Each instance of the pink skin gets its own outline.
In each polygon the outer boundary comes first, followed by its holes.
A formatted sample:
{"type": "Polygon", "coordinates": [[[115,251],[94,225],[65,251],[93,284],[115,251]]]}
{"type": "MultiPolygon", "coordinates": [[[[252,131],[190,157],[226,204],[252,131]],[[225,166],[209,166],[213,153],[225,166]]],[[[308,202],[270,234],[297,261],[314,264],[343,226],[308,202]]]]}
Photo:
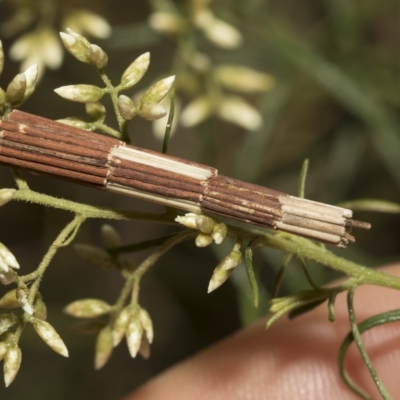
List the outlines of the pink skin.
{"type": "MultiPolygon", "coordinates": [[[[336,400],[359,399],[342,382],[339,376],[336,362],[338,349],[344,337],[350,329],[346,306],[346,294],[341,294],[337,297],[335,309],[337,322],[331,324],[327,319],[326,304],[299,318],[289,322],[285,317],[278,321],[266,332],[265,321],[260,321],[190,358],[174,366],[123,399],[126,400],[282,400],[286,399],[307,400],[336,400]]],[[[362,339],[377,370],[393,398],[400,398],[399,372],[400,368],[400,321],[375,328],[363,334],[362,339]]],[[[355,291],[355,307],[357,320],[361,321],[376,314],[389,310],[400,308],[400,291],[370,286],[363,286],[355,291]]],[[[353,343],[345,364],[352,378],[376,399],[380,397],[353,343]]],[[[400,276],[400,264],[383,268],[386,273],[400,276]]]]}

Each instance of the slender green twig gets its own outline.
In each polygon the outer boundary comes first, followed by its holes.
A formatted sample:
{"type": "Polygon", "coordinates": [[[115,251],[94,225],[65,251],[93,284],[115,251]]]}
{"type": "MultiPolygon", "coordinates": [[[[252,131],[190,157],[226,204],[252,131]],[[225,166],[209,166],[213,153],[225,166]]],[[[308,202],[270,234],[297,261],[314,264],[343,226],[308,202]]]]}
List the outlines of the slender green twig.
{"type": "Polygon", "coordinates": [[[349,317],[351,326],[352,334],[355,342],[361,355],[378,390],[384,400],[391,400],[392,398],[390,394],[385,386],[378,376],[375,370],[364,346],[362,342],[360,332],[357,323],[353,303],[354,292],[356,288],[354,285],[348,292],[347,302],[348,306],[349,317]]]}
{"type": "Polygon", "coordinates": [[[306,180],[309,164],[309,159],[305,159],[302,165],[302,166],[299,179],[298,193],[298,197],[303,198],[305,197],[305,186],[306,180]]]}
{"type": "MultiPolygon", "coordinates": [[[[45,271],[49,265],[52,259],[60,247],[73,240],[81,224],[84,222],[85,218],[80,215],[76,215],[72,221],[60,232],[56,239],[50,247],[48,251],[43,258],[36,271],[35,271],[29,276],[35,280],[29,290],[29,300],[31,304],[32,304],[40,286],[41,280],[45,271]]],[[[27,277],[26,276],[21,278],[23,279],[27,277]]]]}

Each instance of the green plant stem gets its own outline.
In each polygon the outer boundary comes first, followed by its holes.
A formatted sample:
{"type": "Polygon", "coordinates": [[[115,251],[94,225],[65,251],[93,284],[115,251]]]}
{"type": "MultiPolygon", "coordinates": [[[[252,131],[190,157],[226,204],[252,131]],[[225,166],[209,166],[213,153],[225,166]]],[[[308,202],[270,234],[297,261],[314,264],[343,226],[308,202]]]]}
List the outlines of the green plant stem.
{"type": "Polygon", "coordinates": [[[132,304],[137,304],[139,295],[140,281],[142,277],[158,260],[162,256],[174,246],[184,241],[196,236],[198,232],[194,230],[183,230],[172,237],[166,241],[157,249],[141,263],[128,279],[126,283],[131,282],[133,287],[132,294],[132,304]]]}
{"type": "Polygon", "coordinates": [[[95,122],[94,125],[95,129],[98,129],[109,135],[114,137],[118,139],[122,139],[122,134],[116,130],[101,122],[95,122]]]}
{"type": "Polygon", "coordinates": [[[72,212],[83,216],[86,218],[96,218],[116,220],[141,220],[151,222],[176,224],[170,215],[165,214],[147,213],[134,211],[114,209],[83,204],[39,193],[29,189],[27,190],[18,190],[15,194],[13,200],[28,202],[72,212]]]}
{"type": "Polygon", "coordinates": [[[246,236],[250,234],[255,235],[260,235],[262,238],[260,244],[302,257],[309,259],[333,269],[354,278],[358,284],[371,284],[400,290],[400,278],[395,276],[389,275],[345,259],[334,254],[328,250],[318,246],[309,240],[291,235],[276,235],[268,234],[257,228],[251,228],[244,230],[237,230],[241,234],[246,236]]]}
{"type": "Polygon", "coordinates": [[[378,390],[384,400],[393,400],[390,394],[383,383],[378,376],[375,370],[364,346],[362,342],[361,337],[357,323],[354,310],[353,303],[354,292],[356,288],[354,285],[348,292],[348,295],[347,299],[349,316],[351,327],[352,332],[354,340],[363,359],[378,390]]]}
{"type": "Polygon", "coordinates": [[[73,239],[82,223],[84,222],[85,218],[80,215],[76,215],[72,221],[60,232],[56,239],[52,244],[44,257],[38,267],[37,270],[30,274],[20,278],[26,281],[28,276],[30,280],[35,279],[31,287],[30,287],[28,300],[32,304],[38,291],[43,275],[45,271],[49,265],[52,259],[60,247],[64,246],[68,243],[73,239]]]}

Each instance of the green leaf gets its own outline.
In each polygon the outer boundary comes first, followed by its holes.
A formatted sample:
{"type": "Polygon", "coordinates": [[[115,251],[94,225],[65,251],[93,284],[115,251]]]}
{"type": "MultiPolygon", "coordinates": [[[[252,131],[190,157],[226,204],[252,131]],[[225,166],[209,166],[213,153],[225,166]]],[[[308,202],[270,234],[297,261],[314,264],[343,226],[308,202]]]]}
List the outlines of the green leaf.
{"type": "Polygon", "coordinates": [[[360,200],[347,201],[339,204],[340,207],[348,208],[354,211],[367,211],[387,213],[400,213],[400,204],[383,200],[375,199],[358,199],[360,200]]]}
{"type": "Polygon", "coordinates": [[[251,240],[245,250],[245,257],[246,269],[249,281],[253,295],[253,303],[256,308],[258,307],[259,301],[259,294],[257,281],[255,275],[252,261],[253,249],[259,237],[256,237],[251,240]]]}

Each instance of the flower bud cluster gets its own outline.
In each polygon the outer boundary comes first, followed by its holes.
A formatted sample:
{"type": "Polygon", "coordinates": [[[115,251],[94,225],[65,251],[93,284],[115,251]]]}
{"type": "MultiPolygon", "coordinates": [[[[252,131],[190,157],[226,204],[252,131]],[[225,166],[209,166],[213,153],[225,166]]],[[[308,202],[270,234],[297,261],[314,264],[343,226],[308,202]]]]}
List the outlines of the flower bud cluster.
{"type": "Polygon", "coordinates": [[[104,50],[98,46],[89,42],[86,38],[71,29],[67,28],[66,31],[69,33],[60,32],[60,36],[63,43],[68,52],[81,62],[93,65],[93,66],[99,70],[103,69],[107,65],[108,61],[108,57],[104,50]]]}
{"type": "Polygon", "coordinates": [[[19,269],[19,265],[13,254],[9,250],[4,244],[0,243],[0,281],[3,285],[7,285],[15,281],[16,275],[15,269],[19,269]]]}
{"type": "Polygon", "coordinates": [[[213,241],[217,244],[221,244],[225,238],[227,234],[227,227],[225,224],[216,222],[216,221],[209,217],[201,214],[192,213],[188,213],[183,216],[176,216],[175,221],[185,226],[190,228],[199,230],[201,232],[196,236],[195,242],[198,247],[205,247],[212,243],[213,241]]]}
{"type": "Polygon", "coordinates": [[[83,258],[102,268],[107,269],[115,268],[116,266],[115,261],[107,251],[102,248],[94,246],[87,244],[75,244],[73,247],[76,252],[83,258]]]}
{"type": "Polygon", "coordinates": [[[240,243],[236,243],[231,253],[220,261],[215,269],[214,268],[213,274],[210,280],[208,288],[208,293],[212,292],[223,284],[229,277],[233,271],[242,261],[242,254],[240,251],[240,243]]]}

